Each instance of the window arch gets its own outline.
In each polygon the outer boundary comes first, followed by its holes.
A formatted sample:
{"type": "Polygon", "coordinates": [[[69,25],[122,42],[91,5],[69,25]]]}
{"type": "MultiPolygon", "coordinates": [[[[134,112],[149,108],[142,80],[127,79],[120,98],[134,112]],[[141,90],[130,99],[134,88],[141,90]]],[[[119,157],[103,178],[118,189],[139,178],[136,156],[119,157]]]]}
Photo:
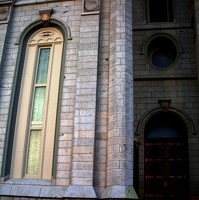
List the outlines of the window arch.
{"type": "Polygon", "coordinates": [[[59,91],[61,86],[62,72],[62,65],[64,58],[62,55],[65,50],[65,44],[63,34],[67,36],[67,30],[63,30],[54,24],[50,24],[55,27],[42,28],[41,23],[36,23],[34,28],[26,30],[22,37],[20,44],[17,68],[15,81],[16,85],[13,94],[13,103],[11,104],[9,125],[7,131],[7,139],[5,147],[4,160],[2,171],[2,176],[14,178],[24,178],[22,177],[41,179],[52,179],[54,157],[53,159],[54,150],[56,145],[55,140],[57,138],[57,134],[55,134],[57,127],[57,122],[59,118],[58,114],[60,97],[59,91]],[[26,52],[22,52],[24,48],[26,52]]]}
{"type": "Polygon", "coordinates": [[[17,116],[15,131],[15,139],[13,151],[11,176],[14,178],[19,178],[26,177],[44,179],[51,179],[53,158],[54,143],[58,97],[60,72],[61,68],[61,59],[63,44],[63,36],[56,28],[43,28],[33,34],[28,41],[24,65],[24,69],[22,77],[21,88],[17,116]]]}
{"type": "MultiPolygon", "coordinates": [[[[147,123],[153,116],[158,114],[159,113],[163,111],[162,108],[163,107],[158,106],[153,108],[152,109],[147,111],[140,119],[138,124],[136,128],[136,135],[140,135],[140,136],[144,137],[145,129],[147,123]]],[[[171,113],[175,114],[183,120],[186,125],[188,134],[196,134],[196,131],[195,126],[192,120],[187,113],[183,111],[173,107],[169,107],[168,110],[169,113],[171,113]]]]}

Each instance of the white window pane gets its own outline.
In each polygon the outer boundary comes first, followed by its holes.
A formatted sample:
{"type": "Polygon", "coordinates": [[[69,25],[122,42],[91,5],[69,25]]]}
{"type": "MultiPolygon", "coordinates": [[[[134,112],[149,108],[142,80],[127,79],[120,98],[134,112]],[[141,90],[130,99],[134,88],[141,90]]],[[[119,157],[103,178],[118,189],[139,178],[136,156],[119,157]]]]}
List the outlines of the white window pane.
{"type": "Polygon", "coordinates": [[[43,48],[45,49],[41,49],[40,52],[39,59],[38,68],[37,75],[36,84],[45,84],[47,80],[48,64],[49,62],[50,48],[43,48]]]}
{"type": "Polygon", "coordinates": [[[30,133],[30,137],[28,153],[27,170],[27,174],[38,174],[39,166],[40,153],[41,137],[41,131],[31,131],[30,133]]]}
{"type": "Polygon", "coordinates": [[[34,100],[33,109],[32,124],[41,124],[43,120],[43,116],[44,106],[45,95],[46,87],[36,87],[35,91],[35,95],[34,100]]]}

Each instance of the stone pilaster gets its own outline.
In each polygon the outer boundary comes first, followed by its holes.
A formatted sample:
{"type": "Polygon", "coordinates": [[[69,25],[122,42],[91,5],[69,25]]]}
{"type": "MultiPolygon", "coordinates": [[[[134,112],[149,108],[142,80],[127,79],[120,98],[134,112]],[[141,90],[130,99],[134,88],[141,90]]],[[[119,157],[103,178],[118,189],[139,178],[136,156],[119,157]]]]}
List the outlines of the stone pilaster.
{"type": "MultiPolygon", "coordinates": [[[[94,150],[95,130],[97,91],[98,50],[99,46],[99,24],[100,18],[99,13],[92,12],[92,5],[88,4],[87,7],[91,6],[91,11],[86,13],[82,13],[80,25],[80,33],[79,50],[77,72],[76,92],[75,105],[74,129],[73,144],[72,152],[71,175],[71,183],[68,189],[65,193],[65,197],[79,198],[77,197],[88,198],[97,198],[93,187],[94,165],[94,150]]],[[[95,3],[99,1],[91,1],[95,3]]]]}
{"type": "Polygon", "coordinates": [[[132,44],[132,0],[111,0],[110,17],[110,57],[109,80],[109,121],[108,140],[107,183],[107,187],[103,193],[101,198],[126,198],[137,199],[137,196],[133,188],[133,66],[132,59],[133,61],[132,44]]]}
{"type": "Polygon", "coordinates": [[[199,1],[197,0],[194,1],[195,5],[194,4],[195,8],[195,17],[194,15],[195,20],[195,24],[196,38],[196,43],[195,41],[196,47],[196,54],[197,64],[198,76],[199,78],[199,13],[198,15],[199,11],[199,1]]]}
{"type": "Polygon", "coordinates": [[[0,68],[2,67],[3,63],[3,50],[5,51],[6,40],[6,36],[8,31],[9,26],[9,22],[10,16],[12,9],[11,10],[12,6],[11,5],[12,1],[0,0],[0,34],[1,32],[0,37],[0,68]]]}
{"type": "MultiPolygon", "coordinates": [[[[5,136],[4,134],[6,129],[5,128],[6,120],[8,116],[6,111],[8,111],[8,107],[7,110],[5,104],[2,93],[3,94],[8,94],[9,92],[9,86],[2,81],[5,74],[4,75],[5,63],[8,61],[4,58],[6,57],[6,53],[8,46],[8,39],[9,37],[11,24],[13,12],[13,7],[14,1],[4,0],[0,0],[0,85],[1,103],[0,110],[1,116],[0,133],[0,137],[4,138],[5,136]]],[[[0,147],[1,154],[0,152],[0,171],[4,171],[4,164],[2,160],[3,156],[3,150],[5,146],[4,139],[0,142],[1,149],[0,147]]]]}
{"type": "MultiPolygon", "coordinates": [[[[198,85],[199,83],[199,2],[198,0],[194,0],[193,2],[195,10],[194,14],[195,24],[195,42],[196,48],[195,53],[196,59],[197,75],[198,85]]],[[[192,159],[190,159],[190,171],[192,172],[190,175],[190,182],[192,183],[190,189],[191,187],[191,193],[195,195],[192,195],[193,200],[194,198],[198,198],[199,196],[198,187],[197,189],[196,185],[199,185],[199,181],[195,179],[196,175],[194,174],[193,173],[195,173],[194,170],[191,171],[191,168],[194,166],[192,159]]],[[[191,152],[189,156],[191,156],[193,159],[196,155],[197,158],[197,152],[196,148],[192,149],[192,147],[190,147],[189,150],[189,152],[191,148],[191,152]]]]}

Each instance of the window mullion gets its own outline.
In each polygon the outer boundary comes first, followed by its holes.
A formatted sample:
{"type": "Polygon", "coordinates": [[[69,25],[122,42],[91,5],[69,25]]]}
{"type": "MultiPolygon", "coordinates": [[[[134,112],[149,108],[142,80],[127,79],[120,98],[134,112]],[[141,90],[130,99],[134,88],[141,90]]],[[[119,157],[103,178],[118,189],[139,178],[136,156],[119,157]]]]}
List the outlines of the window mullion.
{"type": "Polygon", "coordinates": [[[34,95],[32,110],[31,121],[29,133],[29,142],[27,160],[26,173],[31,176],[37,176],[39,179],[41,176],[41,164],[43,148],[42,149],[43,143],[43,128],[44,114],[46,102],[46,95],[47,81],[49,61],[50,52],[50,48],[41,48],[40,47],[39,52],[36,77],[34,88],[34,95]]]}
{"type": "MultiPolygon", "coordinates": [[[[54,55],[54,44],[47,48],[50,48],[49,57],[48,70],[46,82],[45,87],[46,85],[46,93],[45,104],[48,105],[49,105],[49,93],[51,80],[52,72],[53,59],[52,59],[54,55]]],[[[45,145],[46,129],[46,124],[47,118],[46,120],[48,113],[48,107],[45,107],[44,110],[42,127],[43,127],[42,143],[41,150],[41,161],[40,166],[41,170],[41,174],[40,175],[42,179],[42,177],[44,164],[43,163],[44,149],[45,145]]]]}
{"type": "Polygon", "coordinates": [[[170,13],[169,0],[166,0],[166,5],[167,9],[166,7],[167,11],[167,21],[170,22],[170,13]]]}

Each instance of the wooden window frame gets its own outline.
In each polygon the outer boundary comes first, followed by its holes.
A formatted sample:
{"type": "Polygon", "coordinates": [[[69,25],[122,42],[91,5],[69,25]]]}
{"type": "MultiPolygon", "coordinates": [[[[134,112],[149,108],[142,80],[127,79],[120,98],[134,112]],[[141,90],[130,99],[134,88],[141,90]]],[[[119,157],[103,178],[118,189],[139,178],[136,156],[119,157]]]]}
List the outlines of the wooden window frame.
{"type": "Polygon", "coordinates": [[[171,23],[176,21],[175,16],[175,4],[174,0],[165,0],[167,5],[167,9],[166,7],[167,13],[167,20],[162,20],[164,21],[159,20],[155,21],[151,21],[150,16],[150,8],[149,1],[151,0],[145,0],[146,10],[146,15],[147,23],[171,23]],[[169,3],[170,5],[171,8],[169,8],[169,3]],[[171,1],[170,3],[168,2],[171,1]]]}
{"type": "Polygon", "coordinates": [[[54,28],[43,28],[33,33],[29,40],[28,39],[24,64],[24,68],[22,76],[21,86],[17,115],[14,137],[14,143],[12,157],[11,178],[30,178],[48,180],[52,179],[54,145],[56,125],[57,110],[59,90],[59,86],[61,71],[61,65],[63,46],[63,36],[60,31],[54,28]],[[51,52],[49,63],[48,80],[47,87],[48,87],[45,99],[46,102],[45,107],[43,123],[42,128],[43,133],[41,143],[41,150],[39,168],[39,174],[26,174],[27,157],[27,153],[29,137],[30,127],[30,118],[32,109],[33,97],[33,90],[35,82],[37,61],[38,59],[38,53],[40,48],[45,48],[50,46],[51,52]]]}

